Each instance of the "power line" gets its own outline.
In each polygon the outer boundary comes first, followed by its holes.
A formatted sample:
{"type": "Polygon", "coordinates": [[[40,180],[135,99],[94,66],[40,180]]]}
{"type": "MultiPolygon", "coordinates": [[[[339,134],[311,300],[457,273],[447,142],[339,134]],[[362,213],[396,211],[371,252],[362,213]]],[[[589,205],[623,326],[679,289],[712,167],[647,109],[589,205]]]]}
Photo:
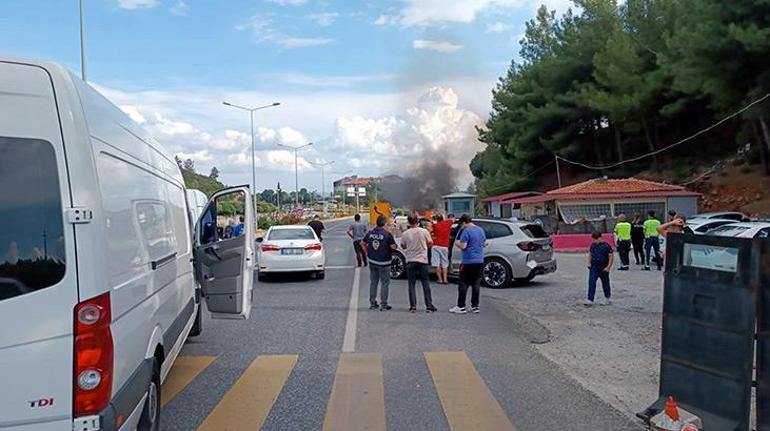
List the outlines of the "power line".
{"type": "Polygon", "coordinates": [[[656,155],[683,144],[693,139],[710,131],[728,121],[745,112],[754,106],[770,98],[770,93],[766,93],[763,97],[752,102],[741,109],[723,118],[717,122],[701,130],[690,136],[663,148],[638,156],[634,158],[606,165],[590,165],[570,160],[560,156],[556,155],[556,159],[590,170],[603,170],[612,169],[626,164],[631,163],[656,155]]]}
{"type": "MultiPolygon", "coordinates": [[[[525,179],[531,177],[537,173],[549,167],[556,162],[553,160],[526,175],[519,179],[525,179]]],[[[511,184],[507,184],[502,186],[499,186],[489,190],[484,190],[489,193],[494,193],[499,190],[503,190],[512,186],[512,182],[511,184]]]]}

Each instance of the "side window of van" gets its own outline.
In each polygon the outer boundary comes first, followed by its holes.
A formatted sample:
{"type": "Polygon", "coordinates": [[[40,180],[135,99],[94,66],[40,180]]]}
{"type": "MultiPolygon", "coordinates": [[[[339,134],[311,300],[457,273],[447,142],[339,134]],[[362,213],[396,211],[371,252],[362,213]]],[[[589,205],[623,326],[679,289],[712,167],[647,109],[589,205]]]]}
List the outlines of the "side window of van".
{"type": "Polygon", "coordinates": [[[187,250],[189,242],[187,238],[186,221],[186,213],[183,196],[175,198],[172,193],[176,186],[160,176],[134,164],[106,153],[100,153],[97,163],[100,191],[102,198],[107,240],[107,263],[112,287],[121,285],[135,279],[136,275],[152,270],[152,263],[168,258],[181,249],[187,250]]]}
{"type": "Polygon", "coordinates": [[[65,259],[63,214],[55,152],[51,144],[43,140],[0,137],[0,214],[6,226],[0,230],[0,301],[8,299],[55,285],[63,278],[65,271],[65,259]]]}

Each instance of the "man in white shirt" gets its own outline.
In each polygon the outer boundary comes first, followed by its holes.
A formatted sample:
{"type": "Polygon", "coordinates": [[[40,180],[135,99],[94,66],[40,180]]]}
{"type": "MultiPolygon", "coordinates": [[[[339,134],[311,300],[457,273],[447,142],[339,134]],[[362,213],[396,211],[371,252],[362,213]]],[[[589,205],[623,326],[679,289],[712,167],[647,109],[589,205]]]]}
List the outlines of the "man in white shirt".
{"type": "Polygon", "coordinates": [[[429,271],[428,250],[433,245],[430,233],[425,229],[419,226],[419,218],[413,215],[408,216],[409,229],[404,232],[401,237],[401,245],[405,253],[407,275],[410,306],[410,312],[416,312],[416,295],[415,290],[417,279],[421,282],[423,290],[425,304],[427,313],[431,313],[438,310],[433,305],[429,277],[429,271]]]}

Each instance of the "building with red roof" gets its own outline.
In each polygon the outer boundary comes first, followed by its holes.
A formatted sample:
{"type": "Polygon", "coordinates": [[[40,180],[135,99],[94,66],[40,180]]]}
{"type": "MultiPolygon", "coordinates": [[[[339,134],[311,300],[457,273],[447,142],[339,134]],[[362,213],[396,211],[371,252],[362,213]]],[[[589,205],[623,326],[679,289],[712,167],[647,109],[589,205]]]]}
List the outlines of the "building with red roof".
{"type": "Polygon", "coordinates": [[[662,220],[669,211],[690,215],[696,214],[699,194],[688,190],[684,187],[634,178],[622,179],[599,178],[549,191],[544,194],[514,198],[510,202],[521,207],[522,215],[528,218],[547,216],[569,225],[582,221],[594,221],[614,218],[621,214],[631,218],[638,213],[644,215],[653,210],[662,220]]]}
{"type": "Polygon", "coordinates": [[[520,204],[513,203],[513,200],[528,197],[542,195],[541,192],[527,191],[525,192],[511,192],[484,198],[482,201],[485,207],[486,215],[493,217],[506,218],[519,217],[520,204]]]}

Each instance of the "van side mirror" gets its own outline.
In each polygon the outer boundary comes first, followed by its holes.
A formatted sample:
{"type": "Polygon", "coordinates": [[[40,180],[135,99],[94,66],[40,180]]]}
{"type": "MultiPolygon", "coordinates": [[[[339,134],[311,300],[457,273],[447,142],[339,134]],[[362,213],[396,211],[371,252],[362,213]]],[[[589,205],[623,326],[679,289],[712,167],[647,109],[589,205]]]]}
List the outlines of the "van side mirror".
{"type": "Polygon", "coordinates": [[[262,237],[258,237],[260,238],[256,238],[256,242],[258,243],[262,243],[264,240],[264,238],[262,237]]]}

